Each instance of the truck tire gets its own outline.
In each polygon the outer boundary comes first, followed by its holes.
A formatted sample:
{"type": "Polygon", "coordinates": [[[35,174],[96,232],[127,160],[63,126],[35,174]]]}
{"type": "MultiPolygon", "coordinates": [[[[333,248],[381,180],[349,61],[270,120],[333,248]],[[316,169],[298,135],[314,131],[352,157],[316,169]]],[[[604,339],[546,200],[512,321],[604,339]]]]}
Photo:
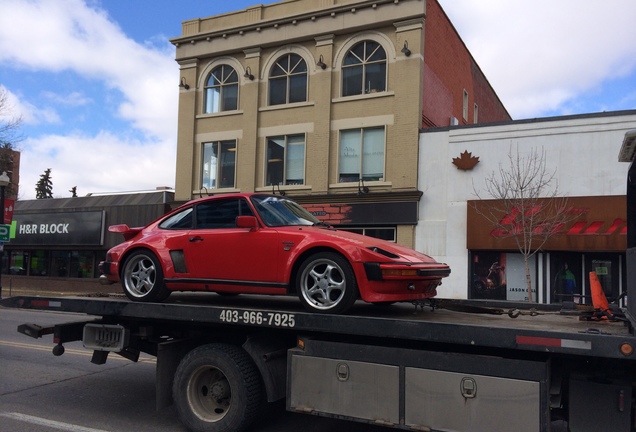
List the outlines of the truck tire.
{"type": "Polygon", "coordinates": [[[302,264],[298,272],[297,281],[297,293],[304,307],[313,312],[340,314],[346,312],[354,303],[358,297],[358,290],[355,275],[348,261],[339,254],[331,252],[321,252],[309,256],[302,264]]]}
{"type": "Polygon", "coordinates": [[[165,285],[164,281],[162,268],[160,262],[152,252],[145,250],[139,250],[132,253],[125,261],[121,275],[121,281],[124,292],[130,300],[140,302],[160,302],[166,299],[171,293],[165,285]]]}
{"type": "Polygon", "coordinates": [[[177,369],[173,384],[173,398],[180,420],[189,430],[197,432],[237,432],[245,430],[255,419],[262,404],[262,384],[260,375],[253,361],[245,351],[237,346],[219,343],[200,346],[189,352],[181,361],[177,369]]]}

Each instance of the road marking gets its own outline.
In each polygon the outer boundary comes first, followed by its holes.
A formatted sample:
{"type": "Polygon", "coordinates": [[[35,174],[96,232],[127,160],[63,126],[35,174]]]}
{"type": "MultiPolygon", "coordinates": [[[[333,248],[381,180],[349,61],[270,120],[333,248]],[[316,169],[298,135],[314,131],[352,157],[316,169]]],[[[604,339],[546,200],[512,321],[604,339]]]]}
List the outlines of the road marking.
{"type": "MultiPolygon", "coordinates": [[[[40,345],[5,341],[0,340],[0,346],[5,346],[41,351],[46,351],[51,352],[52,348],[50,347],[40,345]]],[[[65,348],[64,354],[81,355],[79,356],[92,357],[93,352],[88,350],[74,349],[65,348]]],[[[137,363],[156,363],[156,358],[152,357],[140,357],[137,363]]],[[[109,356],[109,359],[118,360],[123,360],[130,361],[124,357],[118,356],[109,356]]]]}
{"type": "Polygon", "coordinates": [[[19,413],[12,412],[14,413],[0,413],[0,416],[11,419],[35,425],[47,427],[70,432],[109,432],[104,430],[84,427],[67,423],[50,420],[19,413]]]}

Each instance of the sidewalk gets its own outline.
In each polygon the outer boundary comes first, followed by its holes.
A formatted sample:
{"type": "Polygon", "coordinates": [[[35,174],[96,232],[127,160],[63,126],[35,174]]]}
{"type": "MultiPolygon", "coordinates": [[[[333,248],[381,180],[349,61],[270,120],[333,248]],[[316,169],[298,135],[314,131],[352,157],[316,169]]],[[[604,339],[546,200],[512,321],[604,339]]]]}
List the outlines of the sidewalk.
{"type": "Polygon", "coordinates": [[[27,296],[106,296],[110,294],[124,294],[120,284],[106,285],[100,285],[97,278],[89,279],[81,279],[75,278],[67,279],[63,278],[33,277],[10,275],[2,275],[1,281],[2,291],[2,298],[22,295],[27,296]]]}

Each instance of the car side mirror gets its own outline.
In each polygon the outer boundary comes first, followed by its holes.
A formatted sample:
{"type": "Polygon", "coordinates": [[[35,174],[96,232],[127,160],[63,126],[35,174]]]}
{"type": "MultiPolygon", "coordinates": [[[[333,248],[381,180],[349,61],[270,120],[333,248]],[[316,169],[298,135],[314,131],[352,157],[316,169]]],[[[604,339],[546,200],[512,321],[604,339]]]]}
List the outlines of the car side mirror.
{"type": "Polygon", "coordinates": [[[255,216],[238,216],[236,219],[236,226],[239,228],[247,228],[254,229],[258,228],[258,222],[255,216]]]}

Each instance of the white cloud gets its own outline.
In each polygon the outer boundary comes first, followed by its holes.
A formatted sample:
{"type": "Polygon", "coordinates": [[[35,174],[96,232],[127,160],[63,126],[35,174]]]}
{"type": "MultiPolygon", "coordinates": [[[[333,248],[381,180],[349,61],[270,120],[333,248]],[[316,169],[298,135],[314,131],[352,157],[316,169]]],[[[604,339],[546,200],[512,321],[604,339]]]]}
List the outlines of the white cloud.
{"type": "Polygon", "coordinates": [[[541,0],[531,1],[487,0],[440,0],[441,4],[504,104],[515,118],[531,116],[543,111],[557,110],[570,99],[585,92],[592,91],[605,81],[626,76],[636,71],[636,26],[632,25],[636,13],[636,3],[632,0],[608,0],[602,3],[592,0],[541,0]]]}
{"type": "Polygon", "coordinates": [[[20,118],[24,124],[35,125],[44,123],[51,124],[55,124],[60,122],[60,118],[57,112],[51,108],[38,108],[2,86],[1,87],[6,91],[7,103],[7,117],[12,118],[20,118]]]}
{"type": "Polygon", "coordinates": [[[51,91],[46,91],[41,94],[45,98],[59,104],[69,106],[83,106],[91,103],[92,102],[90,98],[85,96],[80,92],[75,91],[70,93],[66,95],[62,95],[51,91]]]}
{"type": "Polygon", "coordinates": [[[51,176],[53,184],[53,193],[55,197],[69,197],[68,190],[74,186],[78,186],[78,195],[82,196],[91,192],[107,192],[130,191],[133,184],[136,190],[149,190],[161,186],[172,186],[175,175],[174,163],[165,161],[175,161],[175,149],[173,143],[167,140],[147,142],[124,139],[104,131],[96,136],[84,136],[79,133],[65,136],[53,135],[27,139],[23,144],[24,149],[21,155],[22,168],[27,166],[31,168],[21,173],[20,184],[21,198],[35,196],[35,187],[40,176],[47,168],[51,168],[51,176]]]}
{"type": "MultiPolygon", "coordinates": [[[[126,36],[115,22],[110,21],[105,11],[91,7],[81,0],[1,0],[0,5],[0,65],[39,74],[75,75],[103,87],[109,105],[102,108],[107,117],[110,104],[115,103],[117,115],[131,125],[130,130],[110,131],[104,130],[95,136],[35,136],[22,142],[21,191],[24,199],[34,198],[34,185],[46,168],[51,168],[54,184],[67,183],[62,192],[76,185],[85,192],[127,190],[133,185],[151,188],[174,184],[178,89],[178,67],[169,43],[163,51],[152,45],[138,43],[126,36]],[[142,133],[146,142],[129,142],[125,136],[136,135],[135,130],[142,133]]],[[[16,104],[26,124],[55,123],[62,121],[56,108],[85,106],[91,103],[91,98],[80,91],[62,95],[53,88],[50,92],[45,92],[36,100],[28,101],[23,96],[16,97],[16,104]]]]}

